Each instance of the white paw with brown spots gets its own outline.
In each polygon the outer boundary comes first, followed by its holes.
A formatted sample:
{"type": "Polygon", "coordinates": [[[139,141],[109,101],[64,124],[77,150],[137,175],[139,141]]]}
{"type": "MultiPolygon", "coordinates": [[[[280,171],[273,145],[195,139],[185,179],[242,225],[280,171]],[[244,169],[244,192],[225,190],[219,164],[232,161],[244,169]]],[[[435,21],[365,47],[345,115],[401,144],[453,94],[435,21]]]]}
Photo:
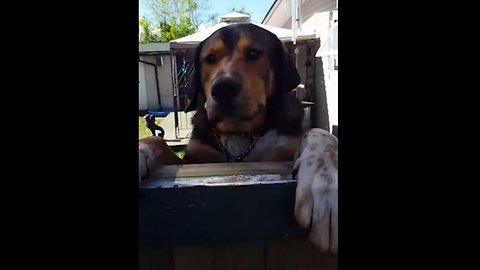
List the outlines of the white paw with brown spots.
{"type": "Polygon", "coordinates": [[[159,155],[160,156],[162,152],[160,148],[155,148],[154,145],[142,142],[139,142],[139,156],[138,154],[139,162],[139,184],[142,180],[142,178],[146,176],[150,168],[151,169],[154,165],[155,159],[157,159],[159,155]]]}
{"type": "Polygon", "coordinates": [[[297,174],[297,183],[295,209],[295,216],[297,221],[302,228],[306,228],[310,227],[310,241],[325,251],[336,253],[338,248],[338,153],[338,144],[337,140],[333,135],[322,129],[311,129],[303,138],[300,146],[297,152],[294,169],[294,174],[297,174]]]}

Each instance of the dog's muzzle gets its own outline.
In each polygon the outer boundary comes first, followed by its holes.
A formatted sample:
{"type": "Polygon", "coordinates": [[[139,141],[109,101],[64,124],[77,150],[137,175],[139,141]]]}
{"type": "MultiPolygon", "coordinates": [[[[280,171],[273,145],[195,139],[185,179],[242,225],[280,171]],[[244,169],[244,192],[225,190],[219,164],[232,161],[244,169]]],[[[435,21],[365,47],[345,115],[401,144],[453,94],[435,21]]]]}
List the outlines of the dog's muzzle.
{"type": "Polygon", "coordinates": [[[229,76],[221,76],[214,80],[212,86],[211,95],[213,99],[217,104],[217,105],[224,113],[233,112],[235,106],[235,102],[240,92],[242,87],[241,82],[233,77],[229,76]]]}

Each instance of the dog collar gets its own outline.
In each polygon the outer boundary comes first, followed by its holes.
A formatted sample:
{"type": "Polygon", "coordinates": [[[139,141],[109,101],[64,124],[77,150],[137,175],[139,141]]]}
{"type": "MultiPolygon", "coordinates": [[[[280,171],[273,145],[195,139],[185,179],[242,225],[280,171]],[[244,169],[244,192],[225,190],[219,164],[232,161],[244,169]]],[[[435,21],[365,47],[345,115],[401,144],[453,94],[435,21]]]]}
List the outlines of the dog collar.
{"type": "Polygon", "coordinates": [[[242,162],[245,157],[252,151],[256,144],[258,142],[262,140],[264,136],[263,135],[259,137],[251,133],[245,134],[241,134],[242,137],[249,136],[251,141],[251,142],[248,148],[241,154],[236,156],[232,156],[225,148],[222,143],[214,128],[211,128],[212,132],[218,145],[218,148],[222,151],[226,158],[228,162],[242,162]]]}

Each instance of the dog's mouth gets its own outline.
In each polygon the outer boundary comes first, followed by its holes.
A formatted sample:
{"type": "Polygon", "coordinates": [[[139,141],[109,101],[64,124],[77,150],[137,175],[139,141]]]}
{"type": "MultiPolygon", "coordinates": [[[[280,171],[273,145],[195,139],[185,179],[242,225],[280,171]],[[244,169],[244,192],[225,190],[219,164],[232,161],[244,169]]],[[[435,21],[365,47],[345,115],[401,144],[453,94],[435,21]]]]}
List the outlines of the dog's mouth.
{"type": "Polygon", "coordinates": [[[264,112],[265,110],[264,106],[260,105],[255,105],[256,109],[254,110],[245,110],[245,106],[238,105],[234,106],[231,105],[229,106],[218,104],[216,104],[210,111],[208,114],[209,121],[215,124],[225,121],[240,122],[245,122],[252,121],[264,112]]]}

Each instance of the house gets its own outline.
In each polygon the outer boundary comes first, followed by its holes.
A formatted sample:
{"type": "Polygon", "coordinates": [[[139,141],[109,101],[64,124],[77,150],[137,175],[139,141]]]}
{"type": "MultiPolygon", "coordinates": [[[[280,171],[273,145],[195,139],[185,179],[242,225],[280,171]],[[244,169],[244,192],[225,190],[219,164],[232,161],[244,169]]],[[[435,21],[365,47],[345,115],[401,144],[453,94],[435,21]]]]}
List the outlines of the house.
{"type": "Polygon", "coordinates": [[[292,7],[296,2],[298,9],[298,27],[300,32],[313,32],[319,40],[319,48],[313,52],[315,65],[314,72],[304,72],[309,68],[304,65],[310,58],[310,54],[304,50],[300,50],[297,55],[297,60],[299,72],[302,78],[302,84],[308,87],[310,78],[308,76],[314,76],[315,86],[315,96],[313,101],[318,104],[327,104],[327,108],[318,107],[314,115],[321,115],[328,114],[328,119],[317,119],[315,125],[330,130],[336,130],[338,126],[338,52],[337,48],[338,44],[338,13],[337,9],[338,5],[338,1],[334,0],[295,0],[275,0],[270,9],[262,20],[262,24],[291,29],[296,24],[292,22],[292,7]],[[324,85],[317,83],[323,81],[324,85]],[[323,70],[322,75],[318,70],[323,70]],[[307,77],[303,74],[309,74],[307,77]]]}
{"type": "Polygon", "coordinates": [[[173,103],[172,80],[172,73],[170,53],[170,47],[168,43],[148,43],[146,44],[139,44],[139,110],[142,114],[147,111],[173,111],[174,106],[173,103]]]}

